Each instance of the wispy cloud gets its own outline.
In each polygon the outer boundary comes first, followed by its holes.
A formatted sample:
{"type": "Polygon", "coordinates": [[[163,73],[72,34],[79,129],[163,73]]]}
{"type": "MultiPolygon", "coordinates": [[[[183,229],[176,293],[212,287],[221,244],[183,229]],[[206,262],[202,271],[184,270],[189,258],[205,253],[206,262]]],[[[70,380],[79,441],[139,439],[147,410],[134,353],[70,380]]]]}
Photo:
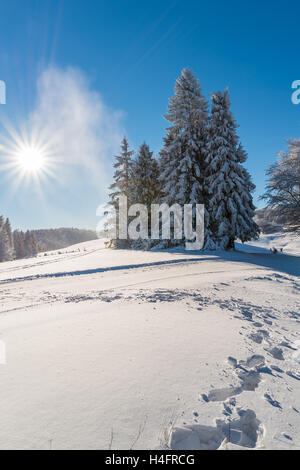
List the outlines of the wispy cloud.
{"type": "Polygon", "coordinates": [[[121,124],[122,113],[109,108],[104,102],[100,94],[93,90],[86,75],[78,69],[72,68],[62,69],[55,67],[50,67],[43,71],[38,80],[38,89],[36,106],[29,118],[29,127],[39,139],[47,141],[53,155],[62,164],[79,166],[90,178],[86,184],[108,185],[109,181],[112,157],[119,147],[123,132],[121,124]]]}

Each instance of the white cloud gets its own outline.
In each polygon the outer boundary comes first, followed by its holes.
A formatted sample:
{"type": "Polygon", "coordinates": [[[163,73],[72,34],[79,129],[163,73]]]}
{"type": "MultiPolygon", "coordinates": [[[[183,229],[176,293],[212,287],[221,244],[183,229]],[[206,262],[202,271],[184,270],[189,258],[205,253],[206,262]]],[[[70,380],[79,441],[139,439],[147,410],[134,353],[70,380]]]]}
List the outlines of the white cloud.
{"type": "Polygon", "coordinates": [[[30,127],[34,132],[50,145],[53,154],[62,164],[80,166],[86,175],[90,177],[88,183],[102,187],[107,186],[110,182],[112,157],[119,149],[121,139],[124,133],[121,124],[122,113],[111,109],[105,105],[100,94],[91,88],[88,78],[80,70],[73,68],[62,69],[55,67],[45,69],[38,80],[38,93],[36,106],[30,117],[29,122],[30,127]]]}

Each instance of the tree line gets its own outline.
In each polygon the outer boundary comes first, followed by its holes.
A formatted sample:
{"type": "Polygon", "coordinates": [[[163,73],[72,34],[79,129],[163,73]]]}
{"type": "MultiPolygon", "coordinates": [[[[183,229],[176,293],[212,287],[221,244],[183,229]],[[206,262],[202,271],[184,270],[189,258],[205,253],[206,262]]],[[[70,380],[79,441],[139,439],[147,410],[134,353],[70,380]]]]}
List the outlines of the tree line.
{"type": "Polygon", "coordinates": [[[9,219],[5,220],[3,216],[0,216],[0,261],[9,261],[15,259],[19,259],[35,255],[40,252],[46,252],[65,248],[83,242],[93,240],[97,238],[96,232],[92,230],[88,230],[72,228],[62,228],[35,230],[23,232],[24,231],[16,230],[12,231],[9,219]]]}
{"type": "Polygon", "coordinates": [[[36,241],[34,235],[32,231],[27,231],[25,232],[17,230],[12,231],[10,222],[8,218],[4,219],[4,217],[0,215],[0,262],[7,261],[24,258],[28,256],[32,256],[36,255],[38,251],[36,241]]]}
{"type": "MultiPolygon", "coordinates": [[[[247,159],[247,154],[237,135],[237,124],[230,109],[231,104],[228,90],[213,93],[211,97],[211,107],[203,95],[199,81],[190,70],[184,69],[175,84],[175,93],[170,99],[165,119],[170,122],[158,159],[154,158],[153,153],[146,142],[141,145],[135,157],[125,137],[122,142],[120,155],[115,157],[113,182],[110,188],[109,204],[118,210],[118,196],[123,195],[127,196],[129,204],[139,203],[146,205],[149,210],[152,203],[167,203],[170,207],[174,204],[205,204],[205,249],[232,249],[236,239],[245,242],[259,237],[259,229],[253,218],[255,211],[252,194],[255,188],[248,171],[243,165],[247,159]]],[[[139,241],[139,245],[146,249],[157,245],[162,248],[179,244],[178,240],[139,241]]],[[[137,243],[116,239],[111,242],[116,247],[137,243]]]]}

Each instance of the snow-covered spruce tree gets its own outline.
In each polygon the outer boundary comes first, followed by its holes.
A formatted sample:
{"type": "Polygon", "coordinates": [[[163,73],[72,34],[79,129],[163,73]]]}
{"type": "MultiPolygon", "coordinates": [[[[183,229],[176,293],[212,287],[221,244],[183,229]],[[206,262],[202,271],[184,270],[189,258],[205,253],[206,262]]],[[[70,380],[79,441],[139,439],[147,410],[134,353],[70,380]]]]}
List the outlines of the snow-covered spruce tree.
{"type": "Polygon", "coordinates": [[[291,231],[300,231],[300,140],[288,140],[289,148],[287,153],[281,153],[276,161],[267,171],[268,180],[265,194],[262,196],[272,208],[272,213],[276,216],[282,217],[285,221],[285,228],[291,231]]]}
{"type": "Polygon", "coordinates": [[[234,241],[239,238],[243,243],[259,236],[259,228],[253,220],[255,208],[253,204],[251,192],[255,187],[248,172],[241,164],[247,160],[247,154],[239,143],[236,131],[237,125],[230,110],[229,91],[212,94],[212,106],[209,133],[208,153],[206,159],[206,165],[205,176],[207,192],[207,204],[209,215],[211,236],[218,247],[225,249],[234,248],[234,241]]]}
{"type": "MultiPolygon", "coordinates": [[[[200,83],[190,70],[184,69],[175,84],[175,95],[169,100],[168,113],[165,117],[173,126],[168,128],[163,147],[160,153],[160,179],[163,193],[162,201],[170,205],[177,203],[181,205],[188,204],[200,204],[205,202],[203,183],[204,161],[206,156],[207,148],[208,104],[206,99],[202,94],[200,83]]],[[[176,240],[172,240],[171,244],[183,243],[176,240]]],[[[209,239],[209,232],[206,231],[207,244],[209,239]]],[[[205,219],[208,223],[207,213],[205,219]]]]}
{"type": "MultiPolygon", "coordinates": [[[[139,148],[136,159],[134,162],[133,171],[132,203],[137,204],[142,204],[146,206],[148,211],[148,232],[149,240],[151,237],[151,204],[158,203],[160,200],[160,195],[159,166],[157,160],[153,157],[153,153],[145,142],[139,148]]],[[[139,247],[145,249],[149,248],[152,245],[151,241],[140,239],[131,244],[135,247],[139,247]]]]}
{"type": "Polygon", "coordinates": [[[113,177],[115,182],[109,187],[113,192],[109,194],[110,198],[110,203],[115,204],[119,195],[125,195],[130,201],[131,197],[132,185],[133,162],[132,157],[135,151],[129,150],[129,145],[126,137],[124,137],[121,144],[121,154],[115,157],[115,162],[113,166],[115,170],[113,177]]]}
{"type": "Polygon", "coordinates": [[[7,261],[9,261],[13,259],[13,249],[10,243],[9,234],[8,234],[6,225],[2,216],[0,216],[0,262],[7,261]]]}
{"type": "MultiPolygon", "coordinates": [[[[133,187],[133,165],[134,165],[132,157],[135,151],[129,150],[129,145],[126,137],[124,137],[121,144],[121,154],[116,156],[114,166],[115,171],[113,176],[114,180],[113,184],[110,187],[111,192],[109,195],[109,202],[108,204],[113,206],[116,212],[118,221],[118,200],[119,196],[123,195],[127,197],[129,206],[131,204],[133,187]]],[[[120,248],[129,246],[128,240],[121,240],[118,238],[115,240],[110,240],[110,246],[112,246],[120,248]]],[[[119,229],[118,222],[117,224],[117,234],[119,229]]],[[[109,228],[110,222],[108,222],[108,230],[109,228]]]]}
{"type": "Polygon", "coordinates": [[[9,252],[10,259],[14,259],[15,256],[14,245],[13,235],[11,225],[9,219],[7,218],[4,224],[4,230],[6,231],[8,238],[9,245],[9,249],[10,253],[9,252]]]}
{"type": "Polygon", "coordinates": [[[158,201],[160,192],[159,173],[159,168],[157,160],[153,156],[153,152],[151,152],[149,146],[144,142],[140,147],[133,168],[133,179],[134,183],[133,192],[133,202],[143,204],[147,206],[149,212],[151,209],[151,204],[158,201]]]}
{"type": "MultiPolygon", "coordinates": [[[[242,177],[249,192],[251,193],[255,190],[256,186],[255,185],[252,181],[251,175],[245,167],[241,165],[239,165],[240,172],[242,177]]],[[[237,161],[241,164],[247,161],[248,155],[240,142],[237,149],[237,161]]],[[[252,202],[253,208],[254,211],[255,209],[253,204],[252,202]]]]}

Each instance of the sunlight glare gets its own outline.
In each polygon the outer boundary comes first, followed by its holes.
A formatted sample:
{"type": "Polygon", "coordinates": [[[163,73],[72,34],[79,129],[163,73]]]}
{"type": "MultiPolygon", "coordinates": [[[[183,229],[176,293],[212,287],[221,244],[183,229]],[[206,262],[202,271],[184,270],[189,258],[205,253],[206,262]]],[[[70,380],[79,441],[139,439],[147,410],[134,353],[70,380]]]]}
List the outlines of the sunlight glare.
{"type": "Polygon", "coordinates": [[[20,149],[17,153],[18,164],[22,167],[23,170],[30,172],[37,172],[42,169],[45,161],[44,155],[40,149],[33,147],[27,146],[20,149]]]}
{"type": "Polygon", "coordinates": [[[17,131],[9,122],[4,120],[2,124],[5,130],[5,135],[2,136],[0,144],[0,171],[5,171],[8,178],[12,180],[12,184],[11,189],[12,193],[16,192],[21,185],[30,185],[34,182],[34,187],[39,190],[52,180],[57,179],[57,175],[56,166],[61,160],[58,156],[56,147],[46,131],[38,128],[32,128],[28,130],[25,125],[17,131]]]}

